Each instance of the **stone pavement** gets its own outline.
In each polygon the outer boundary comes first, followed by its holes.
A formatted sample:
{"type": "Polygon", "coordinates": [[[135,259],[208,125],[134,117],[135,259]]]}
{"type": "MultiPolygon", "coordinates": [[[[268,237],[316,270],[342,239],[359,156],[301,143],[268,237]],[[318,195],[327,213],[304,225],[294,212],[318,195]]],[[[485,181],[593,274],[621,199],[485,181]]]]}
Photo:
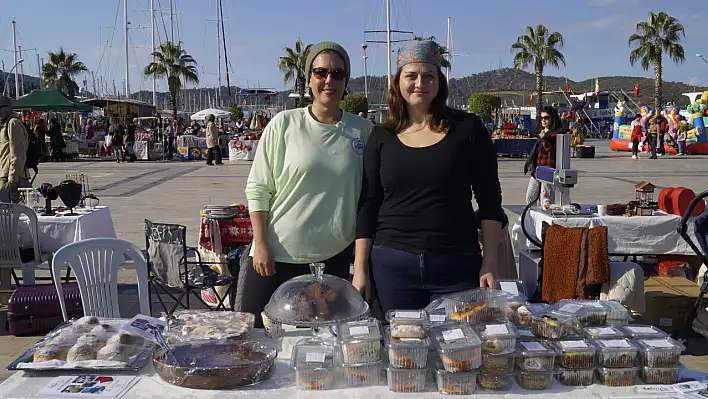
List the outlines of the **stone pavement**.
{"type": "MultiPolygon", "coordinates": [[[[182,224],[188,227],[188,245],[196,245],[199,225],[199,210],[206,204],[245,203],[244,187],[250,168],[250,161],[228,162],[222,166],[206,166],[204,162],[138,162],[133,164],[104,161],[77,161],[73,162],[40,165],[40,173],[35,182],[35,187],[45,182],[56,184],[65,179],[67,174],[83,173],[88,177],[91,189],[100,199],[100,203],[110,208],[118,237],[132,242],[141,248],[145,246],[143,223],[145,218],[155,221],[182,224]]],[[[646,159],[632,160],[628,152],[611,152],[607,141],[597,141],[597,157],[593,159],[572,159],[572,167],[580,170],[579,185],[570,192],[573,202],[587,204],[624,202],[634,199],[634,184],[642,180],[649,180],[659,188],[681,185],[700,193],[708,188],[708,157],[694,156],[677,157],[668,155],[655,160],[646,159]]],[[[499,158],[499,167],[505,208],[513,224],[523,209],[528,178],[523,175],[523,158],[499,158]]],[[[19,338],[0,335],[0,368],[4,369],[8,363],[37,341],[38,337],[19,338]]],[[[683,357],[687,366],[708,372],[708,362],[701,357],[683,357]]],[[[122,269],[118,276],[121,283],[135,283],[134,273],[122,269]]],[[[135,300],[133,296],[126,294],[121,296],[121,301],[135,300]]],[[[0,381],[10,375],[0,370],[0,381]]],[[[124,316],[130,316],[138,310],[134,307],[124,316]]]]}

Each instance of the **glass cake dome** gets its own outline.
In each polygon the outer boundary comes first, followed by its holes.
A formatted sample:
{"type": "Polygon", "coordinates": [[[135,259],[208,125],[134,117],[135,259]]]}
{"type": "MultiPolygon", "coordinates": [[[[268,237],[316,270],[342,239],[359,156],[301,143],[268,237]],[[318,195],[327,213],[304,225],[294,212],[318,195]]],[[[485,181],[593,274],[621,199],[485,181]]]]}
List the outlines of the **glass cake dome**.
{"type": "Polygon", "coordinates": [[[359,319],[368,315],[369,307],[355,287],[347,281],[336,276],[324,274],[324,263],[312,263],[310,266],[311,274],[298,276],[285,282],[274,292],[264,310],[267,317],[276,322],[289,325],[308,327],[319,327],[333,325],[359,319]]]}

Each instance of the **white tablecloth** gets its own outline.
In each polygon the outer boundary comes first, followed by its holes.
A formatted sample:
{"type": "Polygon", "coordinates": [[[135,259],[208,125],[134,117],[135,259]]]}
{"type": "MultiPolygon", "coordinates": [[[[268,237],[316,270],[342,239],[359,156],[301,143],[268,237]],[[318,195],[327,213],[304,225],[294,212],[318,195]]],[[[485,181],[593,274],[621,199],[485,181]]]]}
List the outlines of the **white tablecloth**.
{"type": "Polygon", "coordinates": [[[231,140],[229,143],[229,160],[247,160],[251,161],[255,159],[256,150],[258,149],[259,140],[231,140]],[[241,145],[251,147],[251,150],[240,150],[241,145]]]}
{"type": "MultiPolygon", "coordinates": [[[[140,371],[141,379],[122,397],[132,399],[155,398],[197,398],[201,399],[240,398],[336,398],[340,399],[353,398],[371,399],[382,398],[442,398],[447,396],[437,392],[430,371],[427,378],[425,393],[394,393],[389,391],[384,380],[382,385],[370,387],[347,388],[342,381],[336,390],[324,391],[298,391],[295,387],[295,374],[289,363],[291,351],[297,341],[311,334],[309,329],[300,329],[296,331],[289,329],[281,343],[265,338],[262,330],[254,330],[253,339],[277,348],[279,353],[274,372],[270,379],[260,384],[246,388],[220,391],[216,390],[198,390],[182,388],[169,384],[156,375],[151,362],[140,371]]],[[[662,398],[673,397],[666,394],[660,395],[639,394],[637,386],[630,387],[612,388],[597,383],[589,387],[565,387],[554,381],[551,389],[544,391],[529,391],[521,389],[515,383],[510,391],[498,394],[481,391],[478,397],[489,398],[534,398],[538,399],[555,398],[662,398]]],[[[16,399],[35,398],[38,391],[54,377],[61,374],[28,373],[17,372],[0,385],[0,399],[16,399]]],[[[682,369],[681,375],[696,378],[706,378],[705,374],[682,369]]],[[[642,383],[637,379],[637,385],[642,383]]]]}
{"type": "MultiPolygon", "coordinates": [[[[680,220],[679,216],[656,212],[656,216],[636,216],[632,217],[618,216],[602,216],[594,215],[590,217],[553,217],[544,212],[532,209],[526,215],[525,227],[530,234],[535,234],[536,239],[540,241],[543,221],[549,224],[558,224],[568,227],[587,227],[608,226],[608,250],[610,254],[662,255],[666,254],[679,255],[696,255],[678,233],[676,229],[680,220]]],[[[521,229],[521,220],[519,217],[512,229],[512,240],[515,254],[517,258],[520,251],[531,248],[535,248],[526,238],[521,229]]],[[[689,219],[688,232],[693,239],[693,223],[689,219]]]]}
{"type": "MultiPolygon", "coordinates": [[[[94,211],[76,216],[38,216],[38,229],[41,248],[43,253],[55,252],[62,247],[71,243],[91,238],[117,238],[109,208],[105,206],[99,206],[94,211]]],[[[29,233],[29,221],[25,218],[21,218],[20,229],[20,239],[22,247],[32,247],[32,242],[29,233]]]]}
{"type": "Polygon", "coordinates": [[[133,148],[135,155],[138,160],[149,160],[149,142],[145,141],[138,141],[134,142],[133,148]]]}

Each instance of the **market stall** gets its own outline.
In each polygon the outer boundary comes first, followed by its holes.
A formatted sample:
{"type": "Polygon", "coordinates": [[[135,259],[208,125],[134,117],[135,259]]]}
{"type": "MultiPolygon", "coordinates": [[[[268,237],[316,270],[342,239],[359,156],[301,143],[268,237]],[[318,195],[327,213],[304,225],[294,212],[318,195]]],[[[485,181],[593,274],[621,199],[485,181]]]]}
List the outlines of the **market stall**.
{"type": "Polygon", "coordinates": [[[260,140],[250,140],[247,139],[243,140],[229,140],[229,161],[244,160],[253,161],[255,158],[255,156],[260,140]]]}

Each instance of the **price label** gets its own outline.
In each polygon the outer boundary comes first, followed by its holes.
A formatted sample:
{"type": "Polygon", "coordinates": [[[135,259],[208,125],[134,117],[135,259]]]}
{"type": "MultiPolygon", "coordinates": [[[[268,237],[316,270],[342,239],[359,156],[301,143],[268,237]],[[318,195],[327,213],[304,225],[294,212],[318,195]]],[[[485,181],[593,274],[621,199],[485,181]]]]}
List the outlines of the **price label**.
{"type": "Polygon", "coordinates": [[[519,294],[518,288],[516,282],[502,281],[503,282],[499,282],[499,283],[501,290],[506,292],[514,296],[518,296],[519,294]]]}
{"type": "Polygon", "coordinates": [[[422,340],[418,338],[400,338],[399,340],[402,342],[414,342],[418,343],[422,342],[422,340]]]}
{"type": "Polygon", "coordinates": [[[487,334],[493,335],[497,335],[508,334],[508,330],[506,326],[502,324],[493,324],[491,325],[486,325],[486,329],[485,330],[487,334]]]}
{"type": "Polygon", "coordinates": [[[443,322],[446,320],[446,316],[444,315],[430,315],[430,321],[433,322],[443,322]]]}
{"type": "Polygon", "coordinates": [[[442,332],[443,338],[446,341],[451,341],[465,338],[464,334],[461,329],[453,329],[451,330],[446,330],[442,332]]]}
{"type": "Polygon", "coordinates": [[[306,352],[306,357],[305,362],[308,363],[324,363],[326,355],[322,352],[308,352],[307,354],[306,352]]]}
{"type": "Polygon", "coordinates": [[[394,317],[399,318],[416,319],[420,319],[421,317],[420,312],[406,311],[398,311],[397,313],[396,311],[394,317]]]}
{"type": "Polygon", "coordinates": [[[602,340],[604,341],[600,341],[605,347],[616,348],[630,348],[631,346],[627,341],[623,340],[602,340]]]}
{"type": "Polygon", "coordinates": [[[648,345],[652,347],[659,348],[673,348],[674,346],[672,343],[665,339],[659,339],[655,340],[644,340],[643,342],[648,345]]]}
{"type": "Polygon", "coordinates": [[[636,334],[657,334],[659,333],[652,328],[650,327],[641,326],[637,327],[628,327],[626,328],[636,334]]]}
{"type": "Polygon", "coordinates": [[[566,304],[559,308],[559,311],[569,313],[575,313],[582,308],[582,305],[574,303],[568,303],[570,304],[566,304]]]}
{"type": "Polygon", "coordinates": [[[588,330],[591,334],[596,335],[612,335],[617,334],[615,330],[609,327],[599,327],[597,328],[589,328],[588,330]]]}
{"type": "Polygon", "coordinates": [[[349,330],[350,335],[354,336],[361,335],[367,335],[369,334],[369,330],[368,326],[357,326],[353,327],[350,327],[349,330]]]}
{"type": "Polygon", "coordinates": [[[532,351],[544,351],[548,349],[541,344],[537,342],[522,342],[521,345],[525,347],[527,350],[532,351]]]}
{"type": "Polygon", "coordinates": [[[584,342],[582,341],[561,341],[560,344],[563,348],[571,349],[572,348],[586,348],[590,347],[584,342]]]}

